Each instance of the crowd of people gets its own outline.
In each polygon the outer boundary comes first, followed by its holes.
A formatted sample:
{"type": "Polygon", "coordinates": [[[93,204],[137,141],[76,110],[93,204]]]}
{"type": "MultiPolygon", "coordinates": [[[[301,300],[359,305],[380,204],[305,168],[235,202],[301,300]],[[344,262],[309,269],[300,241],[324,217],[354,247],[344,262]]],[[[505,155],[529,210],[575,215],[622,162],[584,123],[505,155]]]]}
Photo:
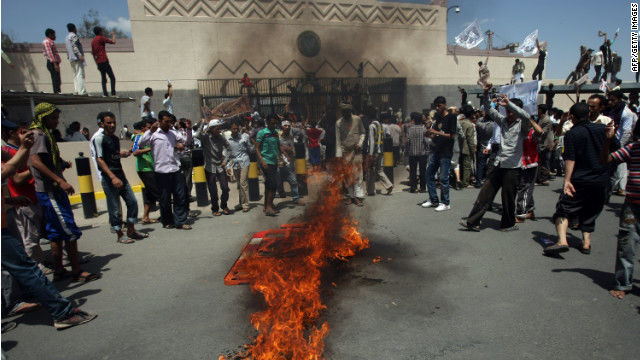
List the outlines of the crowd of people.
{"type": "MultiPolygon", "coordinates": [[[[202,159],[211,212],[214,217],[250,211],[248,179],[252,160],[256,162],[264,180],[264,216],[278,216],[279,210],[273,199],[287,197],[283,183],[288,183],[291,204],[303,204],[295,165],[301,148],[313,172],[326,167],[327,133],[315,118],[301,121],[295,113],[261,115],[254,113],[224,119],[214,118],[197,121],[175,117],[172,83],[168,82],[161,112],[154,113],[151,103],[154,89],[146,88],[140,100],[140,116],[131,133],[125,125],[117,136],[118,120],[112,112],[100,112],[96,118],[99,129],[92,135],[76,121],[68,127],[64,140],[58,129],[61,110],[46,101],[35,106],[33,120],[27,129],[2,117],[2,237],[3,307],[12,315],[38,308],[12,291],[11,282],[15,281],[52,315],[57,330],[89,322],[98,315],[83,311],[61,295],[45,275],[52,274],[54,282],[65,279],[80,282],[96,281],[101,275],[82,269],[77,240],[83,235],[75,221],[69,198],[75,191],[62,174],[73,165],[60,157],[59,141],[89,141],[92,160],[106,199],[110,229],[119,244],[131,244],[150,235],[136,230],[138,203],[120,159],[135,156],[137,176],[144,186],[142,224],[161,223],[164,229],[190,230],[200,212],[191,210],[194,161],[202,159]],[[229,206],[229,183],[236,182],[238,191],[237,206],[229,206]],[[47,264],[39,239],[50,241],[52,261],[47,264]],[[123,150],[119,140],[131,138],[132,147],[123,150]],[[159,219],[150,215],[159,204],[159,219]],[[124,220],[120,197],[126,209],[124,220]]],[[[394,166],[407,166],[409,192],[428,194],[419,206],[439,213],[452,209],[451,187],[459,191],[474,187],[480,190],[468,214],[460,223],[464,231],[481,232],[484,214],[494,207],[493,198],[501,191],[501,232],[518,231],[518,224],[535,218],[535,185],[547,186],[553,177],[565,177],[553,218],[558,241],[543,248],[550,257],[568,251],[567,232],[569,228],[582,231],[581,253],[590,255],[596,220],[613,193],[626,197],[620,216],[613,296],[622,299],[632,286],[635,250],[640,240],[638,221],[640,214],[640,129],[636,125],[638,114],[638,95],[628,99],[617,86],[573,105],[567,112],[554,107],[552,92],[534,117],[524,110],[522,100],[493,94],[486,59],[480,66],[478,85],[483,88],[480,108],[473,108],[463,89],[461,106],[450,106],[442,95],[435,98],[429,108],[403,119],[401,114],[368,106],[355,107],[347,101],[340,104],[335,129],[335,156],[352,165],[353,175],[344,186],[344,203],[364,206],[366,196],[375,196],[377,188],[386,195],[392,195],[394,183],[383,170],[386,143],[390,143],[394,166]]],[[[576,82],[594,61],[597,81],[615,73],[610,54],[611,41],[606,38],[600,54],[583,48],[579,65],[573,75],[576,82]]],[[[84,94],[84,53],[74,24],[68,24],[67,51],[74,74],[75,94],[84,94]]],[[[101,28],[96,27],[91,50],[102,77],[102,91],[107,97],[106,76],[111,77],[111,95],[115,95],[115,80],[104,46],[116,40],[103,37],[101,28]]],[[[54,45],[55,31],[47,29],[43,47],[55,94],[60,92],[60,58],[54,45]]],[[[524,81],[524,63],[515,59],[512,82],[524,81]]],[[[532,78],[541,78],[547,50],[537,45],[541,55],[532,78]]],[[[252,85],[246,73],[241,82],[248,93],[252,85]]]]}

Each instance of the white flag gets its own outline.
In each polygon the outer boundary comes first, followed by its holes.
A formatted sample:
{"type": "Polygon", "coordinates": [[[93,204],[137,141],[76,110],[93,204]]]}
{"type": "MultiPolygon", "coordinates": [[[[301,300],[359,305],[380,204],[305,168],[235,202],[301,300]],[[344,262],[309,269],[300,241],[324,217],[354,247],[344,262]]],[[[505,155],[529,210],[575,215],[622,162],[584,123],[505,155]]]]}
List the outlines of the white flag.
{"type": "Polygon", "coordinates": [[[607,84],[606,80],[603,79],[601,82],[599,89],[603,92],[605,92],[606,94],[607,88],[607,84]]]}
{"type": "Polygon", "coordinates": [[[476,18],[462,33],[455,37],[456,44],[467,49],[470,49],[478,46],[484,39],[479,25],[476,18]]]}
{"type": "Polygon", "coordinates": [[[526,37],[518,48],[516,52],[525,56],[532,56],[537,54],[538,50],[536,45],[536,41],[538,37],[538,31],[537,29],[526,37]]]}

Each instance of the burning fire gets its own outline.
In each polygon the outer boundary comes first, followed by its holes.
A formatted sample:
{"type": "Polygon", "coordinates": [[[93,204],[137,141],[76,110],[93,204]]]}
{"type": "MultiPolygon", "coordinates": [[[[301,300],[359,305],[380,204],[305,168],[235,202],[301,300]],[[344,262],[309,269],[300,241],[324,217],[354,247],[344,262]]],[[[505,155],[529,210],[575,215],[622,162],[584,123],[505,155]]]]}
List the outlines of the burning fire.
{"type": "MultiPolygon", "coordinates": [[[[345,260],[369,246],[368,240],[357,231],[358,223],[349,214],[342,202],[342,183],[352,180],[351,165],[341,161],[334,163],[330,181],[323,188],[317,201],[307,207],[304,221],[293,235],[288,238],[278,241],[278,249],[271,254],[257,253],[246,259],[246,268],[252,291],[263,294],[266,305],[266,310],[252,314],[251,321],[258,334],[252,344],[248,345],[246,352],[235,357],[256,360],[323,360],[324,340],[330,328],[326,321],[318,327],[315,322],[326,307],[321,301],[320,292],[322,271],[332,259],[345,260]]],[[[224,360],[225,356],[220,356],[219,360],[224,360]]]]}

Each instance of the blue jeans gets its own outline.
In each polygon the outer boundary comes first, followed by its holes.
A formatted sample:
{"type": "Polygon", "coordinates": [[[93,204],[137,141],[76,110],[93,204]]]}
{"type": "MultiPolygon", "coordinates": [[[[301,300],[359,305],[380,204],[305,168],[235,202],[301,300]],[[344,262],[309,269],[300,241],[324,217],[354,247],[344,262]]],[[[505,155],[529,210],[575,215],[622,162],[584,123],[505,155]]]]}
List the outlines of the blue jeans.
{"type": "Polygon", "coordinates": [[[184,175],[179,171],[171,173],[155,173],[157,183],[162,192],[160,202],[161,221],[163,226],[170,225],[180,226],[186,223],[188,211],[187,204],[186,185],[184,175]],[[172,203],[173,196],[173,212],[171,207],[172,203]]]}
{"type": "Polygon", "coordinates": [[[63,297],[46,277],[40,269],[37,263],[26,255],[22,241],[11,234],[4,228],[1,235],[1,244],[2,254],[1,259],[2,267],[9,272],[15,281],[26,291],[34,296],[45,308],[52,316],[56,320],[64,319],[69,316],[74,309],[73,304],[67,299],[63,297]]]}
{"type": "Polygon", "coordinates": [[[433,153],[430,158],[427,168],[427,184],[430,200],[434,204],[438,204],[441,202],[446,205],[450,205],[449,192],[449,181],[451,162],[451,158],[442,156],[436,153],[433,153]],[[440,169],[440,178],[439,176],[441,191],[441,201],[438,200],[435,178],[438,169],[440,169]]]}
{"type": "Polygon", "coordinates": [[[621,211],[619,226],[618,240],[615,267],[615,290],[629,291],[632,289],[634,268],[634,262],[637,246],[640,245],[640,225],[637,223],[640,218],[640,205],[625,202],[621,211]]]}
{"type": "Polygon", "coordinates": [[[293,168],[294,164],[293,162],[288,165],[285,165],[279,168],[278,174],[278,178],[279,192],[284,195],[284,187],[283,185],[285,181],[289,183],[291,188],[291,196],[293,200],[299,200],[299,194],[297,181],[296,174],[293,168]]]}
{"type": "Polygon", "coordinates": [[[119,202],[119,197],[122,197],[127,207],[127,218],[126,222],[129,224],[134,224],[137,222],[138,212],[138,205],[134,194],[124,174],[114,174],[123,182],[123,186],[119,189],[116,189],[113,185],[111,179],[105,176],[102,177],[102,185],[107,204],[109,216],[109,222],[113,231],[121,231],[122,227],[121,215],[121,210],[119,202]]]}

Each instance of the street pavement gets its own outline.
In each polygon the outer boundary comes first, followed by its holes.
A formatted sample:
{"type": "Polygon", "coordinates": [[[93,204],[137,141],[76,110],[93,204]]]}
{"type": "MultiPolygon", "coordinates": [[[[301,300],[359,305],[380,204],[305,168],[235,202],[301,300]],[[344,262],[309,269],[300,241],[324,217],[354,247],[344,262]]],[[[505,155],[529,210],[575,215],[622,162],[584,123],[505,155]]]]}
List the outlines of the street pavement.
{"type": "MultiPolygon", "coordinates": [[[[417,206],[427,194],[410,194],[399,184],[391,196],[368,197],[364,208],[351,207],[371,245],[346,264],[328,269],[327,280],[336,283],[323,291],[327,308],[319,322],[327,321],[332,329],[326,339],[325,357],[332,360],[511,359],[634,359],[640,352],[640,291],[638,287],[622,301],[607,294],[612,286],[616,246],[617,216],[623,198],[615,197],[598,219],[591,255],[584,255],[574,249],[558,258],[543,257],[541,239],[555,240],[554,229],[551,220],[561,181],[556,179],[549,187],[535,187],[536,214],[539,220],[520,224],[520,231],[505,233],[498,231],[500,214],[488,212],[481,233],[462,232],[457,222],[470,211],[478,189],[451,190],[452,210],[440,213],[417,206]]],[[[260,207],[230,216],[213,217],[207,208],[199,208],[202,212],[191,231],[165,230],[159,224],[137,226],[151,237],[130,245],[117,244],[107,225],[104,201],[98,202],[102,213],[97,219],[83,220],[81,209],[74,210],[84,232],[79,247],[87,260],[86,270],[102,272],[102,279],[85,284],[56,282],[63,295],[77,302],[82,308],[100,314],[92,323],[57,332],[45,310],[10,318],[18,327],[2,336],[2,347],[9,359],[217,359],[220,354],[234,354],[255,335],[249,321],[250,313],[261,309],[262,302],[246,285],[226,286],[222,280],[252,232],[278,227],[303,212],[303,208],[285,204],[278,218],[264,217],[260,207]]],[[[579,232],[572,232],[573,245],[579,246],[579,232]]],[[[406,178],[406,172],[397,171],[396,180],[406,178]]],[[[230,204],[235,206],[238,195],[231,193],[230,204]]],[[[640,279],[638,265],[634,275],[640,279]]]]}

